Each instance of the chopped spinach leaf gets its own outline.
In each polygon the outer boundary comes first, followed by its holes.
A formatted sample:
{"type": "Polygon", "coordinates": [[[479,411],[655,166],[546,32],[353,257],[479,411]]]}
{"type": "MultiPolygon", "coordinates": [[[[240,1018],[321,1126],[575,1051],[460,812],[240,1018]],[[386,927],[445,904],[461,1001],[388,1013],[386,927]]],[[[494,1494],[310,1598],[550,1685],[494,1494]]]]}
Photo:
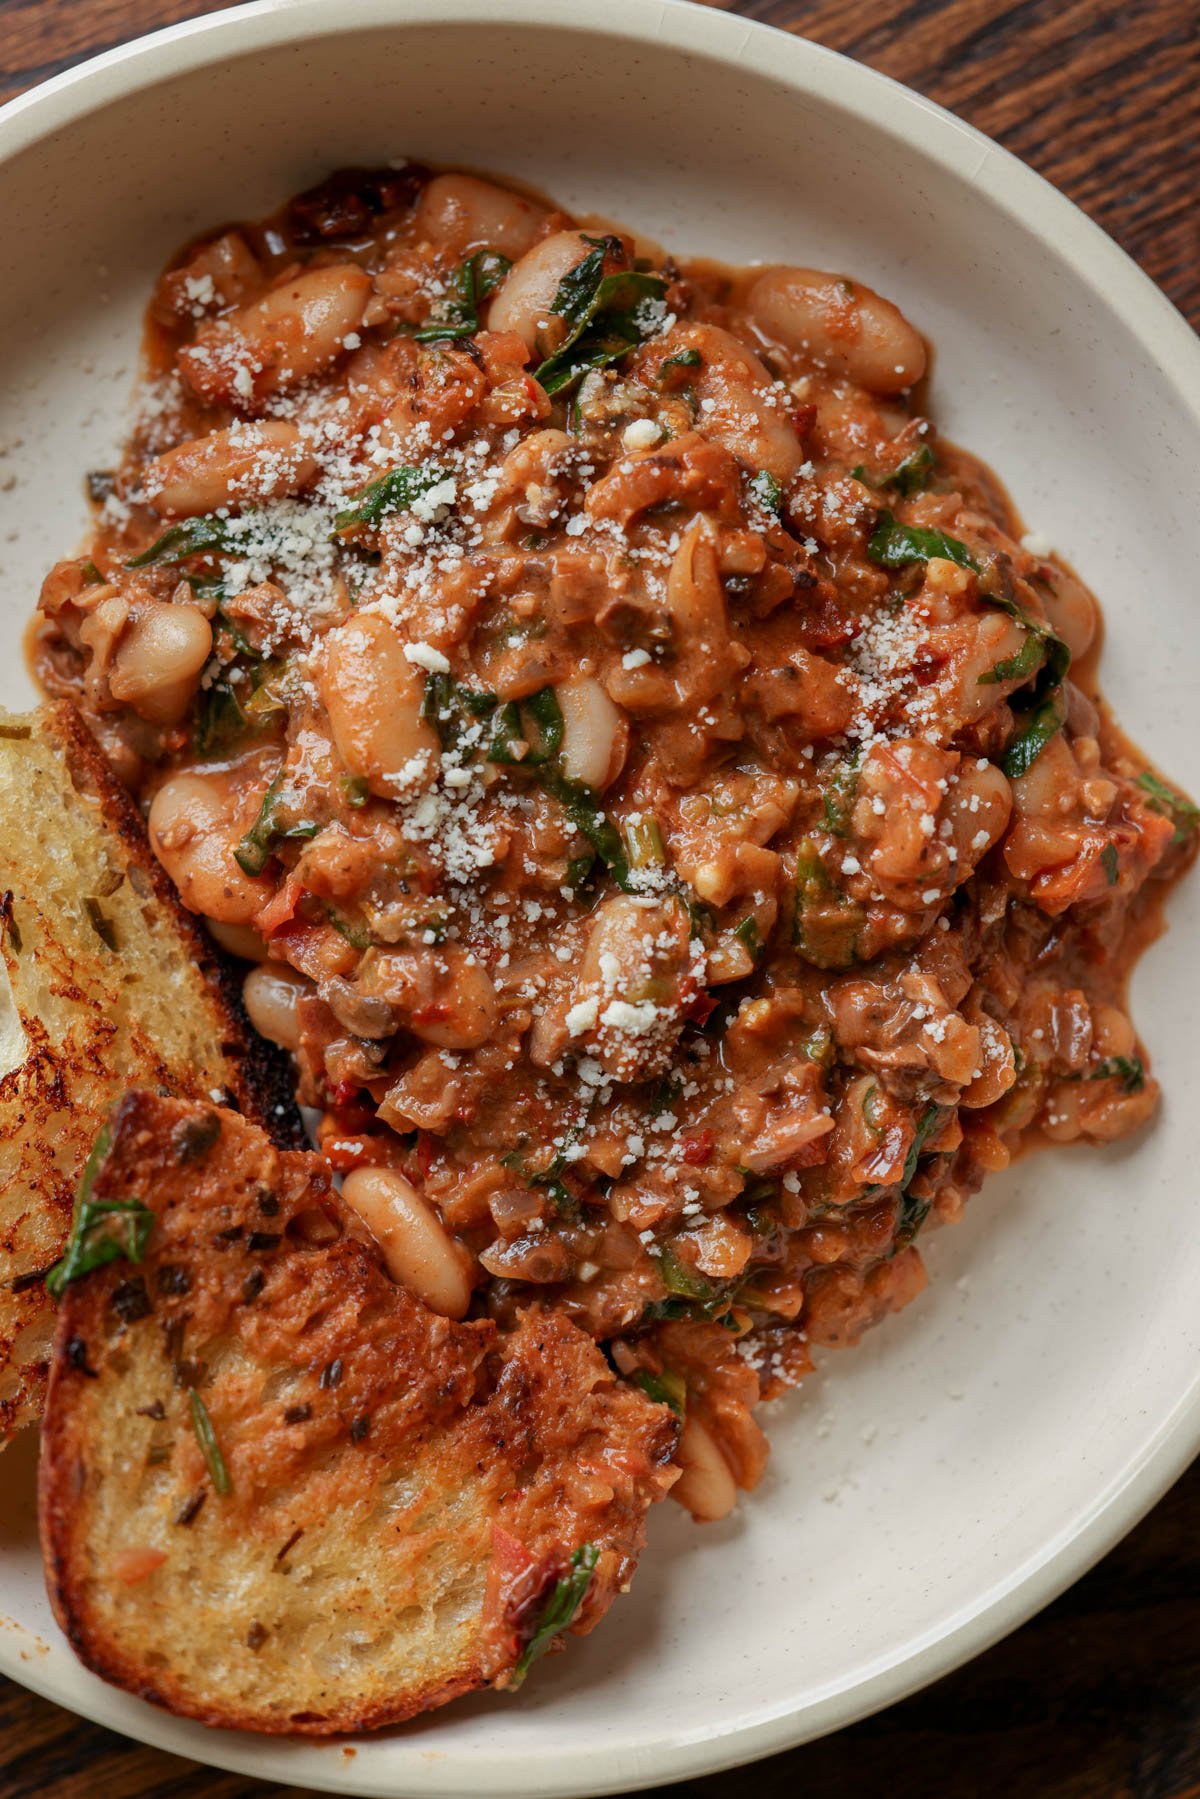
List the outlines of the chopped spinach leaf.
{"type": "Polygon", "coordinates": [[[923,444],[911,452],[889,473],[872,478],[862,463],[850,470],[852,478],[877,489],[893,488],[904,497],[910,497],[926,489],[935,471],[936,461],[931,445],[923,444]]]}
{"type": "Polygon", "coordinates": [[[355,498],[353,504],[335,516],[334,532],[340,532],[356,525],[377,526],[388,513],[408,508],[446,479],[446,471],[433,465],[402,465],[387,472],[365,486],[355,498]]]}
{"type": "Polygon", "coordinates": [[[681,1376],[670,1370],[664,1370],[660,1375],[641,1368],[632,1375],[631,1380],[655,1403],[667,1405],[681,1419],[685,1416],[686,1384],[681,1376]]]}
{"type": "Polygon", "coordinates": [[[913,562],[924,562],[934,558],[949,560],[967,569],[980,572],[980,565],[961,541],[939,530],[906,525],[897,520],[889,510],[880,514],[867,547],[870,559],[882,567],[901,568],[913,562]]]}
{"type": "Polygon", "coordinates": [[[1195,831],[1200,820],[1200,808],[1147,770],[1138,777],[1136,784],[1146,795],[1150,809],[1170,819],[1174,825],[1173,844],[1179,844],[1195,831]]]}
{"type": "Polygon", "coordinates": [[[354,923],[332,905],[327,905],[325,911],[327,920],[331,927],[353,947],[364,951],[372,946],[373,938],[366,929],[354,923]]]}
{"type": "Polygon", "coordinates": [[[676,375],[695,370],[702,366],[702,356],[697,348],[688,348],[665,359],[659,366],[658,377],[660,386],[677,386],[676,375]]]}
{"type": "Polygon", "coordinates": [[[538,777],[545,789],[558,801],[566,816],[602,859],[619,886],[627,890],[630,882],[630,866],[619,834],[592,789],[567,777],[558,768],[548,766],[538,770],[538,777]]]}
{"type": "Polygon", "coordinates": [[[563,277],[550,309],[569,326],[567,339],[533,373],[549,396],[567,392],[585,373],[621,360],[658,328],[666,281],[654,272],[626,269],[603,275],[605,257],[622,253],[618,238],[590,239],[590,253],[563,277]]]}
{"type": "Polygon", "coordinates": [[[1042,666],[1046,658],[1047,638],[1039,632],[1031,630],[1026,637],[1019,651],[1011,657],[1003,659],[977,678],[979,684],[999,684],[1011,681],[1024,681],[1037,672],[1042,666]]]}
{"type": "Polygon", "coordinates": [[[1005,752],[1001,764],[1004,773],[1011,781],[1027,773],[1046,745],[1061,728],[1065,721],[1066,711],[1061,689],[1055,687],[1043,701],[1027,714],[1005,752]]]}
{"type": "Polygon", "coordinates": [[[418,343],[470,336],[479,330],[479,307],[505,278],[513,266],[508,258],[492,250],[481,250],[459,265],[451,279],[449,295],[434,312],[427,323],[413,334],[418,343]]]}
{"type": "Polygon", "coordinates": [[[733,935],[746,949],[753,960],[757,962],[764,948],[760,930],[756,918],[751,914],[743,918],[733,931],[733,935]]]}
{"type": "Polygon", "coordinates": [[[849,835],[850,817],[856,796],[859,778],[859,765],[862,751],[858,747],[850,759],[840,764],[823,796],[823,824],[833,836],[842,837],[849,835]]]}
{"type": "Polygon", "coordinates": [[[1109,840],[1102,850],[1100,859],[1110,886],[1115,886],[1119,879],[1119,858],[1115,843],[1109,840]]]}
{"type": "Polygon", "coordinates": [[[848,967],[855,961],[857,938],[865,922],[864,910],[835,886],[812,838],[804,838],[798,848],[793,901],[792,932],[793,946],[805,961],[822,970],[848,967]]]}
{"type": "Polygon", "coordinates": [[[274,777],[266,790],[256,822],[242,838],[234,853],[237,863],[247,875],[256,876],[261,873],[278,843],[285,839],[312,839],[321,827],[315,822],[304,820],[287,823],[280,816],[290,797],[282,790],[283,770],[274,777]]]}
{"type": "Polygon", "coordinates": [[[513,1691],[523,1682],[531,1667],[549,1648],[554,1639],[571,1624],[585,1598],[600,1555],[598,1548],[589,1542],[574,1550],[570,1560],[568,1573],[558,1580],[543,1609],[539,1620],[518,1661],[508,1690],[513,1691]]]}
{"type": "Polygon", "coordinates": [[[147,549],[128,561],[125,566],[130,569],[136,569],[162,561],[175,563],[194,555],[230,550],[234,539],[231,529],[233,521],[217,513],[187,519],[171,526],[147,549]]]}

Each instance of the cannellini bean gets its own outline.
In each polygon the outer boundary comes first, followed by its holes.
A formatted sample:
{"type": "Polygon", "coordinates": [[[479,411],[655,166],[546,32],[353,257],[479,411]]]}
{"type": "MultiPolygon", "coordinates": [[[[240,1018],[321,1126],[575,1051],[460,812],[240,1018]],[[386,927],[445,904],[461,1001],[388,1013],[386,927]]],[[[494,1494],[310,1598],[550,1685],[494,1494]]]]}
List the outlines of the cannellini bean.
{"type": "Polygon", "coordinates": [[[225,924],[211,920],[206,922],[209,933],[219,947],[229,955],[248,962],[259,963],[267,960],[270,953],[267,943],[260,933],[250,926],[225,924]]]}
{"type": "Polygon", "coordinates": [[[435,731],[422,717],[424,687],[420,669],[405,658],[403,645],[394,628],[381,615],[366,613],[353,618],[327,635],[319,686],[339,753],[350,774],[364,778],[373,793],[393,797],[400,787],[426,787],[434,777],[439,746],[435,731]]]}
{"type": "Polygon", "coordinates": [[[546,332],[556,324],[551,306],[563,277],[589,254],[593,247],[581,233],[574,231],[557,232],[538,243],[517,262],[492,299],[487,322],[491,332],[515,332],[531,350],[552,348],[546,332]]]}
{"type": "Polygon", "coordinates": [[[1048,621],[1053,629],[1067,644],[1073,660],[1077,660],[1086,654],[1094,639],[1097,625],[1097,606],[1093,595],[1071,572],[1056,562],[1047,562],[1039,569],[1040,587],[1048,621]]]}
{"type": "Polygon", "coordinates": [[[254,424],[241,424],[185,442],[148,463],[142,481],[151,505],[161,516],[195,516],[231,502],[268,499],[298,493],[313,480],[318,468],[297,427],[289,421],[277,420],[254,424]]]}
{"type": "Polygon", "coordinates": [[[294,1053],[299,1048],[300,1034],[297,1010],[299,999],[316,991],[312,982],[285,964],[271,961],[261,964],[248,973],[243,984],[243,1002],[251,1024],[258,1033],[283,1049],[294,1053]]]}
{"type": "Polygon", "coordinates": [[[1102,1058],[1118,1057],[1131,1058],[1137,1054],[1136,1037],[1133,1026],[1127,1015],[1118,1008],[1108,1004],[1099,1004],[1092,1010],[1094,1048],[1102,1058]]]}
{"type": "Polygon", "coordinates": [[[784,488],[793,480],[805,457],[789,415],[786,400],[759,357],[728,332],[712,324],[689,324],[673,332],[669,341],[673,355],[686,348],[698,350],[703,360],[694,380],[703,432],[752,469],[768,471],[784,488]]]}
{"type": "Polygon", "coordinates": [[[180,351],[177,362],[187,384],[208,404],[229,404],[249,411],[266,396],[289,388],[326,368],[344,352],[346,335],[357,332],[372,291],[371,278],[355,263],[314,268],[281,284],[257,300],[199,330],[194,343],[180,351]]]}
{"type": "Polygon", "coordinates": [[[580,782],[598,792],[603,791],[619,774],[628,751],[629,731],[625,719],[598,681],[585,675],[561,684],[554,690],[565,722],[561,758],[564,771],[570,779],[580,782]]]}
{"type": "Polygon", "coordinates": [[[749,291],[747,306],[767,334],[786,346],[805,352],[815,364],[883,396],[898,393],[922,379],[927,361],[923,340],[895,305],[860,282],[835,274],[799,267],[780,267],[761,274],[749,291]]]}
{"type": "Polygon", "coordinates": [[[139,609],[117,643],[108,672],[109,687],[114,699],[129,705],[148,722],[165,726],[177,723],[186,712],[212,648],[212,631],[208,620],[196,605],[150,601],[139,609]]]}
{"type": "Polygon", "coordinates": [[[188,908],[222,924],[249,924],[271,895],[270,879],[247,876],[234,859],[234,850],[258,813],[266,783],[262,780],[243,786],[229,773],[208,775],[186,772],[172,776],[158,789],[149,812],[148,829],[151,846],[188,908]]]}
{"type": "Polygon", "coordinates": [[[486,968],[464,947],[451,944],[432,949],[390,951],[384,949],[367,960],[355,984],[361,998],[385,1000],[399,1015],[405,1027],[416,1036],[440,1048],[456,1050],[477,1047],[488,1040],[494,1029],[498,1010],[495,989],[486,968]]]}
{"type": "Polygon", "coordinates": [[[423,191],[416,213],[417,234],[432,243],[465,252],[480,248],[489,248],[515,261],[531,247],[549,214],[545,207],[497,184],[464,174],[445,174],[434,177],[423,191]]]}
{"type": "Polygon", "coordinates": [[[941,819],[949,821],[950,839],[957,852],[956,878],[961,885],[991,846],[1001,838],[1008,824],[1012,810],[1012,790],[1006,777],[998,766],[984,759],[965,757],[943,803],[941,819]]]}
{"type": "Polygon", "coordinates": [[[391,1276],[432,1310],[456,1320],[465,1317],[470,1301],[472,1285],[465,1258],[429,1204],[402,1174],[387,1167],[362,1167],[346,1175],[342,1197],[376,1238],[391,1276]]]}
{"type": "Polygon", "coordinates": [[[688,1509],[697,1521],[708,1522],[723,1519],[736,1505],[737,1490],[733,1475],[712,1433],[696,1416],[690,1414],[684,1422],[674,1460],[684,1470],[670,1490],[672,1496],[688,1509]]]}

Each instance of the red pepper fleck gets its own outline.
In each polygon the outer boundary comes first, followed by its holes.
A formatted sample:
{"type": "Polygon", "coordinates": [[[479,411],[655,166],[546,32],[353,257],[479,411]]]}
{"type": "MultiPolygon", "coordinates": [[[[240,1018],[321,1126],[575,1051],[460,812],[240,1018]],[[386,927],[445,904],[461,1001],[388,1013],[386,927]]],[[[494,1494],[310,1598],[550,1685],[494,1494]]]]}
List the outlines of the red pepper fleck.
{"type": "Polygon", "coordinates": [[[699,1166],[708,1162],[715,1146],[715,1134],[711,1129],[704,1128],[682,1137],[682,1159],[685,1164],[692,1166],[699,1166]]]}

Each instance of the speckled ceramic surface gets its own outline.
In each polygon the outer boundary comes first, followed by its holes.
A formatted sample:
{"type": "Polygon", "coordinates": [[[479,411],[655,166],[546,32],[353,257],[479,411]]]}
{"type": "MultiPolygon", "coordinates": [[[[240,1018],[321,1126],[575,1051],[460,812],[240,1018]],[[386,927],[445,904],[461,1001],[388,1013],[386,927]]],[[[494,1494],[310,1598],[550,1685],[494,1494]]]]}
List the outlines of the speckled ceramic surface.
{"type": "MultiPolygon", "coordinates": [[[[509,172],[687,251],[846,268],[887,292],[937,344],[933,405],[943,426],[1002,472],[1026,518],[1074,559],[1107,608],[1106,685],[1125,723],[1175,778],[1200,789],[1194,492],[1200,457],[1200,346],[1153,286],[1069,204],[994,146],[907,92],[818,48],[713,11],[646,0],[286,0],[214,15],[103,57],[13,104],[0,117],[0,216],[9,274],[0,286],[1,699],[25,697],[19,637],[45,567],[81,534],[83,470],[107,460],[125,421],[142,302],[161,260],[193,230],[273,205],[335,164],[411,155],[509,172]]],[[[929,1244],[932,1289],[851,1356],[829,1357],[821,1374],[770,1418],[774,1455],[764,1486],[725,1525],[702,1530],[664,1506],[633,1593],[596,1635],[544,1666],[518,1699],[474,1700],[352,1748],[255,1741],[179,1723],[105,1687],[78,1667],[52,1625],[41,1589],[32,1512],[34,1444],[21,1442],[0,1465],[0,1669],[82,1713],[179,1753],[293,1784],[365,1794],[555,1796],[624,1791],[748,1759],[836,1727],[907,1692],[988,1644],[1065,1586],[1140,1516],[1200,1446],[1200,1243],[1191,1132],[1196,1051],[1200,881],[1173,904],[1173,931],[1139,970],[1134,1008],[1168,1092],[1160,1126],[1132,1148],[1046,1154],[985,1189],[964,1225],[929,1244]]]]}

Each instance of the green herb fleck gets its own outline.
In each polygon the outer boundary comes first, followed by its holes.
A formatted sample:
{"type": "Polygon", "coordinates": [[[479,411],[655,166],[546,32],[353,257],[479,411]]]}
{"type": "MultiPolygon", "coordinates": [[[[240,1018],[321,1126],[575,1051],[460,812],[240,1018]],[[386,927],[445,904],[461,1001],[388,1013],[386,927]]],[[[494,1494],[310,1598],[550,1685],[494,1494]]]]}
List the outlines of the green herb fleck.
{"type": "Polygon", "coordinates": [[[1100,859],[1110,886],[1115,886],[1119,879],[1119,859],[1115,843],[1108,841],[1102,850],[1100,859]]]}
{"type": "Polygon", "coordinates": [[[82,1174],[76,1198],[72,1229],[63,1257],[47,1274],[46,1287],[52,1298],[59,1299],[67,1285],[95,1269],[122,1258],[138,1264],[143,1261],[154,1218],[153,1212],[139,1201],[95,1201],[90,1197],[97,1175],[111,1145],[111,1132],[106,1125],[98,1134],[82,1174]]]}
{"type": "Polygon", "coordinates": [[[780,484],[768,470],[761,470],[752,477],[748,484],[749,491],[758,505],[765,511],[777,516],[781,509],[783,496],[780,484]]]}
{"type": "Polygon", "coordinates": [[[226,1497],[232,1492],[232,1482],[207,1408],[198,1391],[193,1386],[189,1393],[193,1428],[203,1454],[215,1491],[222,1497],[226,1497]]]}
{"type": "Polygon", "coordinates": [[[1089,1081],[1116,1079],[1120,1081],[1125,1092],[1129,1094],[1141,1091],[1145,1085],[1145,1068],[1140,1059],[1115,1056],[1102,1061],[1080,1078],[1085,1078],[1089,1081]]]}

